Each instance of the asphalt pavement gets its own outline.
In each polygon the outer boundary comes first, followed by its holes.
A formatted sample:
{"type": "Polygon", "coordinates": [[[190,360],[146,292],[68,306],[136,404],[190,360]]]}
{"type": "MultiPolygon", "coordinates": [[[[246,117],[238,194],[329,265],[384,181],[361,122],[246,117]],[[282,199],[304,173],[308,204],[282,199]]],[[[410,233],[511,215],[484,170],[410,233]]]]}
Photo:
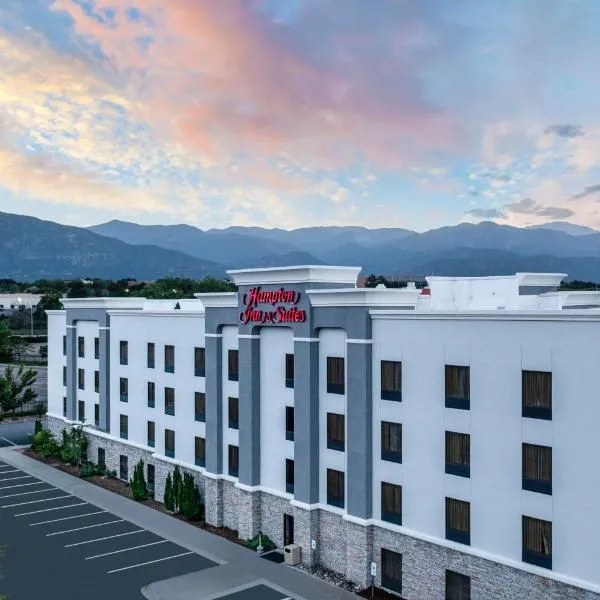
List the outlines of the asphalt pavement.
{"type": "Polygon", "coordinates": [[[0,422],[0,448],[12,446],[24,445],[30,443],[28,435],[33,433],[34,427],[34,420],[27,421],[11,423],[0,422]]]}

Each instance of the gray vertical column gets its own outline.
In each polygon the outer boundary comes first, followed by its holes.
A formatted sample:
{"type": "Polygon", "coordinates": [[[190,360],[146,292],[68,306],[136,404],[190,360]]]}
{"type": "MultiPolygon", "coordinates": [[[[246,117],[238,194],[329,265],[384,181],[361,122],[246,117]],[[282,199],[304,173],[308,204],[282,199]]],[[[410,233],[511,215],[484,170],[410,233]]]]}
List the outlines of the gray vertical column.
{"type": "Polygon", "coordinates": [[[351,342],[346,344],[346,373],[347,423],[346,427],[347,451],[347,504],[346,509],[348,514],[363,519],[372,518],[372,457],[373,453],[372,430],[373,425],[372,396],[372,344],[351,342]]]}
{"type": "Polygon", "coordinates": [[[249,335],[245,337],[239,336],[239,475],[239,482],[249,486],[260,486],[260,337],[256,335],[249,335]]]}
{"type": "Polygon", "coordinates": [[[99,402],[99,428],[105,432],[110,433],[110,317],[107,315],[104,321],[99,323],[99,371],[100,375],[99,402]]]}
{"type": "Polygon", "coordinates": [[[76,321],[68,319],[66,331],[66,349],[67,389],[66,393],[67,399],[67,411],[66,418],[73,421],[77,420],[77,336],[76,321]]]}
{"type": "Polygon", "coordinates": [[[319,502],[319,344],[317,339],[313,341],[294,341],[294,348],[294,485],[294,493],[296,501],[311,505],[319,502]]]}
{"type": "Polygon", "coordinates": [[[223,439],[222,404],[222,335],[216,334],[206,334],[205,351],[206,369],[205,367],[206,379],[205,395],[206,407],[206,470],[210,473],[217,475],[222,473],[223,439]]]}

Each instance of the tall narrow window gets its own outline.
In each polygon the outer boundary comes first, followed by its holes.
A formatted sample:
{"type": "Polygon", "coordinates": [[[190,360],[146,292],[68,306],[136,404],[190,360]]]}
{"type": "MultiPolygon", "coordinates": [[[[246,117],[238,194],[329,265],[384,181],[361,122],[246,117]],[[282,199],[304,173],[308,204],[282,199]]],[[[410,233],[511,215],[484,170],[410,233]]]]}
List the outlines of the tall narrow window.
{"type": "Polygon", "coordinates": [[[195,374],[195,376],[200,377],[205,377],[205,347],[196,347],[194,350],[195,374]]]}
{"type": "Polygon", "coordinates": [[[99,360],[100,356],[100,341],[98,337],[94,337],[94,358],[95,360],[99,360]]]}
{"type": "Polygon", "coordinates": [[[381,482],[381,519],[398,525],[402,525],[402,487],[393,483],[381,482]]]}
{"type": "Polygon", "coordinates": [[[119,348],[120,364],[123,365],[127,365],[128,363],[128,342],[126,341],[120,341],[119,348]]]}
{"type": "Polygon", "coordinates": [[[287,388],[294,388],[294,354],[285,354],[285,384],[287,388]]]}
{"type": "Polygon", "coordinates": [[[552,420],[552,372],[530,371],[522,371],[522,417],[552,420]]]}
{"type": "Polygon", "coordinates": [[[522,489],[550,495],[552,494],[552,448],[544,446],[529,444],[522,444],[522,489]]]}
{"type": "Polygon", "coordinates": [[[327,413],[327,448],[339,451],[344,451],[345,447],[345,416],[340,414],[327,413]]]}
{"type": "Polygon", "coordinates": [[[526,516],[522,516],[522,560],[527,563],[539,566],[548,569],[552,569],[552,523],[550,522],[526,516]]]}
{"type": "Polygon", "coordinates": [[[470,368],[466,366],[459,366],[445,365],[445,407],[450,408],[468,410],[470,409],[470,368]]]}
{"type": "Polygon", "coordinates": [[[205,393],[201,392],[195,392],[195,420],[201,422],[205,422],[206,418],[206,406],[205,393]]]}
{"type": "Polygon", "coordinates": [[[239,471],[239,450],[238,446],[232,445],[228,445],[228,471],[229,475],[234,477],[238,477],[239,471]]]}
{"type": "Polygon", "coordinates": [[[128,379],[126,378],[121,377],[119,381],[120,391],[120,401],[123,402],[128,402],[128,379]]]}
{"type": "Polygon", "coordinates": [[[294,460],[290,459],[286,459],[286,492],[290,494],[294,494],[294,460]]]}
{"type": "Polygon", "coordinates": [[[67,367],[65,366],[63,366],[63,386],[66,387],[67,385],[67,367]]]}
{"type": "Polygon", "coordinates": [[[99,426],[100,414],[100,410],[99,412],[100,407],[98,403],[94,403],[94,423],[97,428],[99,426]]]}
{"type": "Polygon", "coordinates": [[[85,339],[83,336],[79,336],[78,339],[78,357],[80,358],[84,358],[85,356],[85,339]]]}
{"type": "Polygon", "coordinates": [[[175,369],[175,349],[173,345],[166,345],[164,351],[164,360],[165,372],[174,373],[175,369]]]}
{"type": "Polygon", "coordinates": [[[106,468],[106,456],[105,449],[102,447],[98,447],[97,454],[97,462],[98,466],[102,468],[106,468]]]}
{"type": "Polygon", "coordinates": [[[147,466],[147,489],[151,497],[154,497],[155,489],[155,465],[148,463],[147,466]]]}
{"type": "Polygon", "coordinates": [[[62,341],[63,355],[66,356],[67,352],[67,339],[66,335],[63,335],[62,337],[62,341]]]}
{"type": "Polygon", "coordinates": [[[148,421],[147,424],[147,445],[150,447],[155,447],[155,422],[153,421],[148,421]]]}
{"type": "Polygon", "coordinates": [[[445,472],[449,474],[465,477],[470,477],[470,435],[466,434],[446,431],[445,436],[445,449],[446,453],[445,468],[445,472]]]}
{"type": "Polygon", "coordinates": [[[100,389],[100,372],[98,371],[94,371],[94,389],[95,393],[99,393],[100,389]]]}
{"type": "Polygon", "coordinates": [[[154,369],[155,367],[155,344],[153,343],[148,343],[147,346],[147,367],[150,368],[154,369]]]}
{"type": "Polygon", "coordinates": [[[389,361],[383,360],[381,363],[381,398],[385,400],[402,401],[402,366],[401,362],[395,361],[389,361]]]}
{"type": "Polygon", "coordinates": [[[165,429],[165,456],[171,458],[175,458],[175,433],[173,430],[165,429]]]}
{"type": "Polygon", "coordinates": [[[79,400],[78,403],[78,420],[82,422],[86,421],[85,420],[85,403],[83,400],[79,400]]]}
{"type": "Polygon", "coordinates": [[[402,424],[383,421],[381,424],[381,459],[387,461],[399,463],[402,463],[402,424]]]}
{"type": "Polygon", "coordinates": [[[467,545],[470,545],[470,503],[452,498],[446,498],[446,539],[467,545]]]}
{"type": "Polygon", "coordinates": [[[85,389],[85,373],[84,369],[80,368],[78,370],[78,387],[81,391],[85,389]]]}
{"type": "Polygon", "coordinates": [[[327,392],[334,394],[345,394],[345,380],[344,357],[327,357],[327,392]]]}
{"type": "Polygon", "coordinates": [[[448,570],[446,570],[446,587],[445,600],[471,600],[471,578],[465,575],[448,570]]]}
{"type": "Polygon", "coordinates": [[[155,408],[156,387],[154,382],[147,382],[147,406],[151,408],[155,408]]]}
{"type": "Polygon", "coordinates": [[[239,359],[238,350],[228,350],[228,379],[231,381],[238,381],[239,377],[239,359]]]}
{"type": "Polygon", "coordinates": [[[345,476],[344,472],[331,469],[327,469],[327,504],[344,509],[345,501],[345,476]]]}
{"type": "Polygon", "coordinates": [[[239,399],[236,397],[228,397],[228,424],[229,428],[234,429],[239,429],[239,399]]]}
{"type": "Polygon", "coordinates": [[[67,398],[65,395],[63,398],[63,416],[66,417],[67,415],[67,398]]]}
{"type": "Polygon", "coordinates": [[[294,407],[288,406],[285,407],[286,423],[286,440],[290,441],[294,441],[294,407]]]}
{"type": "Polygon", "coordinates": [[[123,439],[128,439],[128,416],[126,415],[121,414],[120,417],[120,437],[123,439]]]}
{"type": "Polygon", "coordinates": [[[121,480],[128,481],[128,459],[126,455],[120,455],[119,466],[119,477],[121,480]]]}
{"type": "Polygon", "coordinates": [[[383,588],[388,589],[402,595],[402,554],[383,548],[381,550],[381,580],[383,588]]]}
{"type": "Polygon", "coordinates": [[[205,438],[201,437],[195,437],[195,466],[205,467],[206,461],[206,450],[205,446],[206,446],[205,438]]]}
{"type": "Polygon", "coordinates": [[[165,390],[165,414],[173,416],[175,415],[175,392],[174,388],[166,387],[165,390]]]}

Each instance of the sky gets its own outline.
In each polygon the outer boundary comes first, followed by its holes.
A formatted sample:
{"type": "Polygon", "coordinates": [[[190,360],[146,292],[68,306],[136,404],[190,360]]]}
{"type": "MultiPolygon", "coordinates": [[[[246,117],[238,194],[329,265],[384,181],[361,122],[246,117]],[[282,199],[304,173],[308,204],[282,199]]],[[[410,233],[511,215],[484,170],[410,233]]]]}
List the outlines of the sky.
{"type": "Polygon", "coordinates": [[[291,228],[319,225],[362,225],[368,227],[401,227],[421,231],[467,221],[493,220],[501,224],[523,226],[552,221],[567,221],[600,229],[600,0],[123,0],[1,0],[0,5],[0,211],[31,215],[65,224],[86,226],[116,219],[148,224],[187,223],[205,229],[240,225],[291,228]]]}

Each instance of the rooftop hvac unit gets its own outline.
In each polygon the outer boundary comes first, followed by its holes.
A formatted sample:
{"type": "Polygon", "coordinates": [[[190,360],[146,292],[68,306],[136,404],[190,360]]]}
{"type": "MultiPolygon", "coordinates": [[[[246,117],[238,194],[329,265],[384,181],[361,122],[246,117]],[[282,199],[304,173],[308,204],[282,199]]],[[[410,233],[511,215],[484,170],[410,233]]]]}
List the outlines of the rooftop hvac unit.
{"type": "Polygon", "coordinates": [[[292,565],[298,565],[301,561],[301,547],[295,544],[291,544],[284,547],[284,556],[285,564],[292,565]]]}

